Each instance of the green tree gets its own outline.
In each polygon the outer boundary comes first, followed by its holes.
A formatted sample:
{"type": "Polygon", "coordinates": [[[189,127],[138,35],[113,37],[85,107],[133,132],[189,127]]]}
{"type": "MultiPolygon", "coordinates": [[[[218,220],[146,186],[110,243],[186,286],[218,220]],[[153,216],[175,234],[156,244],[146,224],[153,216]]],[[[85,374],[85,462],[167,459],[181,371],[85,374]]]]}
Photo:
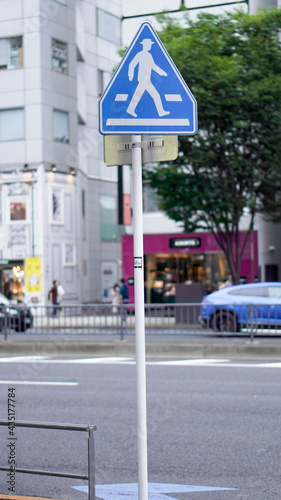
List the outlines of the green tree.
{"type": "Polygon", "coordinates": [[[226,256],[234,283],[239,281],[241,259],[253,226],[254,218],[257,213],[265,213],[270,219],[280,220],[281,204],[279,193],[281,185],[281,57],[279,31],[281,27],[281,10],[275,9],[252,16],[241,11],[216,16],[202,13],[194,22],[187,17],[183,27],[164,15],[160,17],[161,27],[160,38],[196,99],[198,106],[198,133],[194,136],[180,136],[179,141],[179,157],[175,162],[147,168],[144,172],[144,177],[156,191],[162,208],[171,219],[182,222],[185,231],[210,230],[226,256]],[[238,239],[243,215],[248,215],[249,222],[244,241],[238,239]]]}

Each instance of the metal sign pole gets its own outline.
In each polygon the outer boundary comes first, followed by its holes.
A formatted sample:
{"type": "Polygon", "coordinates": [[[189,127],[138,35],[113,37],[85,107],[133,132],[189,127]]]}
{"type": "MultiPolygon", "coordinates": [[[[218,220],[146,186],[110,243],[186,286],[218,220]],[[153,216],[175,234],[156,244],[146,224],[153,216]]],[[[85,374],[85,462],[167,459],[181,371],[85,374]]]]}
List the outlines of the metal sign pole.
{"type": "Polygon", "coordinates": [[[134,250],[134,279],[135,301],[135,335],[136,357],[137,400],[137,416],[138,438],[138,500],[147,500],[148,496],[147,457],[147,428],[146,405],[146,378],[145,355],[145,338],[144,303],[144,285],[143,262],[143,250],[142,185],[142,160],[141,139],[141,135],[132,135],[132,168],[133,190],[133,228],[134,250]]]}

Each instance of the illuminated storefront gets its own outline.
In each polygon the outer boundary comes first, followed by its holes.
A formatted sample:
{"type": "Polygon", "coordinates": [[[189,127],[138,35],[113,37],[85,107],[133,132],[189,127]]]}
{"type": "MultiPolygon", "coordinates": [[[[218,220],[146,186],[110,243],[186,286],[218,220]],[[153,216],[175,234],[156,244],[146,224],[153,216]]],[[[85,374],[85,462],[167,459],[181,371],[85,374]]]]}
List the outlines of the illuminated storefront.
{"type": "MultiPolygon", "coordinates": [[[[198,283],[205,285],[206,291],[211,292],[217,289],[227,278],[229,274],[229,267],[225,256],[211,233],[197,233],[195,234],[179,234],[144,235],[144,264],[145,298],[147,303],[171,302],[175,299],[176,285],[181,283],[187,286],[198,283]]],[[[252,282],[258,274],[257,243],[257,234],[255,230],[251,235],[245,249],[241,265],[241,282],[252,282]]],[[[134,302],[134,290],[132,285],[134,273],[133,264],[133,236],[125,235],[122,240],[123,275],[129,285],[130,301],[134,302]]],[[[246,233],[240,232],[241,242],[245,238],[246,233]]]]}
{"type": "Polygon", "coordinates": [[[19,302],[23,301],[24,297],[25,274],[24,261],[22,260],[12,260],[0,259],[0,290],[7,298],[15,300],[19,302]]]}

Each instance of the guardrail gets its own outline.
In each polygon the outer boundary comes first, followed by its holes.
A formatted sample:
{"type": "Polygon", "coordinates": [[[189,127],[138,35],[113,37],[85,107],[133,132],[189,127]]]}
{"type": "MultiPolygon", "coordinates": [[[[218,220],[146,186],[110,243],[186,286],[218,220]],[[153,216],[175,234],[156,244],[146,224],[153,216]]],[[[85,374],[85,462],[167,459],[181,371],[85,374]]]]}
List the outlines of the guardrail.
{"type": "MultiPolygon", "coordinates": [[[[27,332],[49,334],[72,333],[96,335],[103,334],[117,335],[122,340],[127,336],[134,335],[135,329],[135,309],[134,304],[122,304],[117,306],[110,304],[78,304],[80,305],[44,306],[13,306],[0,310],[0,328],[6,340],[11,332],[27,332]],[[18,312],[18,316],[10,316],[11,309],[18,312]]],[[[156,334],[160,333],[169,334],[177,333],[181,334],[187,333],[187,329],[198,332],[202,329],[198,320],[200,312],[200,304],[145,304],[145,325],[147,334],[156,334]]]]}
{"type": "MultiPolygon", "coordinates": [[[[165,304],[145,304],[145,325],[146,335],[179,335],[208,333],[217,335],[236,334],[253,336],[271,334],[277,335],[281,334],[281,305],[276,304],[269,307],[254,305],[236,305],[236,314],[232,306],[216,306],[215,311],[208,305],[199,303],[189,304],[169,303],[165,304]]],[[[36,334],[70,334],[111,335],[116,336],[121,340],[135,333],[135,311],[134,304],[122,304],[117,306],[109,304],[79,304],[81,305],[41,306],[13,306],[0,309],[0,329],[6,340],[11,332],[23,332],[27,331],[36,334]]]]}
{"type": "MultiPolygon", "coordinates": [[[[59,424],[36,422],[16,421],[13,429],[20,427],[63,430],[74,431],[88,431],[88,474],[84,475],[65,473],[51,471],[47,471],[28,469],[24,469],[16,467],[13,469],[15,473],[22,473],[42,475],[70,478],[75,479],[88,480],[88,500],[95,500],[95,472],[94,449],[94,441],[93,432],[97,429],[96,426],[71,425],[67,424],[59,424]]],[[[0,426],[7,426],[12,425],[10,421],[0,420],[0,426]]],[[[0,470],[5,471],[10,471],[11,467],[0,466],[0,470]]]]}

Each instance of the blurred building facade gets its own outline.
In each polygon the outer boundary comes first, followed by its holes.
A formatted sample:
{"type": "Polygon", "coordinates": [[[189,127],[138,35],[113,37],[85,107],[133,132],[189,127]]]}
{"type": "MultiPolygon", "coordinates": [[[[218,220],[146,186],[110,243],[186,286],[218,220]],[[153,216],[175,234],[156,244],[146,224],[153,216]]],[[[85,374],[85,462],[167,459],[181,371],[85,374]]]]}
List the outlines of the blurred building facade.
{"type": "Polygon", "coordinates": [[[0,291],[4,293],[9,284],[13,289],[15,298],[21,299],[25,290],[25,299],[41,304],[45,302],[53,280],[58,279],[66,290],[65,302],[91,302],[104,299],[112,282],[116,281],[120,272],[120,241],[117,222],[117,171],[104,166],[102,138],[98,131],[98,100],[111,76],[112,69],[118,61],[117,51],[121,44],[121,0],[2,0],[0,12],[0,201],[0,291]]]}
{"type": "MultiPolygon", "coordinates": [[[[54,279],[60,280],[66,290],[65,303],[109,301],[112,285],[121,277],[123,270],[132,283],[132,271],[128,265],[129,254],[121,253],[121,233],[122,226],[118,225],[118,183],[116,167],[105,167],[103,159],[103,140],[98,131],[98,100],[110,79],[112,68],[118,63],[117,49],[122,45],[121,34],[122,0],[15,0],[2,0],[0,15],[0,207],[0,292],[5,293],[11,286],[15,297],[41,304],[46,303],[48,291],[54,279]]],[[[166,248],[167,244],[147,248],[145,257],[149,292],[151,295],[153,270],[159,267],[159,273],[167,274],[172,267],[185,280],[191,277],[205,280],[208,273],[211,281],[227,277],[227,265],[218,249],[214,247],[211,261],[206,245],[199,248],[187,246],[186,254],[179,258],[180,249],[166,248]]],[[[275,225],[258,220],[248,250],[247,280],[252,281],[258,272],[262,280],[281,279],[281,232],[275,225]]],[[[181,225],[173,222],[158,210],[149,187],[144,185],[144,234],[148,245],[158,235],[168,234],[173,241],[182,231],[181,225]]],[[[281,7],[281,0],[249,0],[249,12],[254,13],[260,8],[281,7]]],[[[127,216],[130,211],[128,167],[123,167],[123,173],[126,195],[127,216]]],[[[189,245],[193,244],[194,235],[183,235],[189,245]]],[[[129,225],[126,232],[130,239],[133,228],[129,225]]],[[[122,204],[122,189],[119,199],[122,204]]]]}
{"type": "MultiPolygon", "coordinates": [[[[228,265],[224,256],[211,235],[207,233],[183,234],[182,225],[171,220],[161,211],[152,191],[149,186],[143,185],[144,201],[144,265],[146,301],[151,302],[160,302],[165,301],[165,293],[170,301],[173,283],[203,283],[210,292],[217,287],[228,277],[229,271],[228,265]]],[[[240,281],[245,282],[252,282],[258,279],[265,281],[279,281],[281,277],[281,225],[268,222],[257,216],[255,223],[254,230],[251,235],[242,260],[240,281]]],[[[132,227],[131,232],[127,229],[127,235],[123,237],[123,275],[128,279],[131,301],[134,297],[133,282],[133,263],[132,227]]],[[[250,14],[255,14],[259,9],[281,7],[281,0],[249,0],[248,5],[250,14]]],[[[249,222],[245,216],[240,223],[241,238],[245,237],[243,233],[247,228],[249,222]]]]}

